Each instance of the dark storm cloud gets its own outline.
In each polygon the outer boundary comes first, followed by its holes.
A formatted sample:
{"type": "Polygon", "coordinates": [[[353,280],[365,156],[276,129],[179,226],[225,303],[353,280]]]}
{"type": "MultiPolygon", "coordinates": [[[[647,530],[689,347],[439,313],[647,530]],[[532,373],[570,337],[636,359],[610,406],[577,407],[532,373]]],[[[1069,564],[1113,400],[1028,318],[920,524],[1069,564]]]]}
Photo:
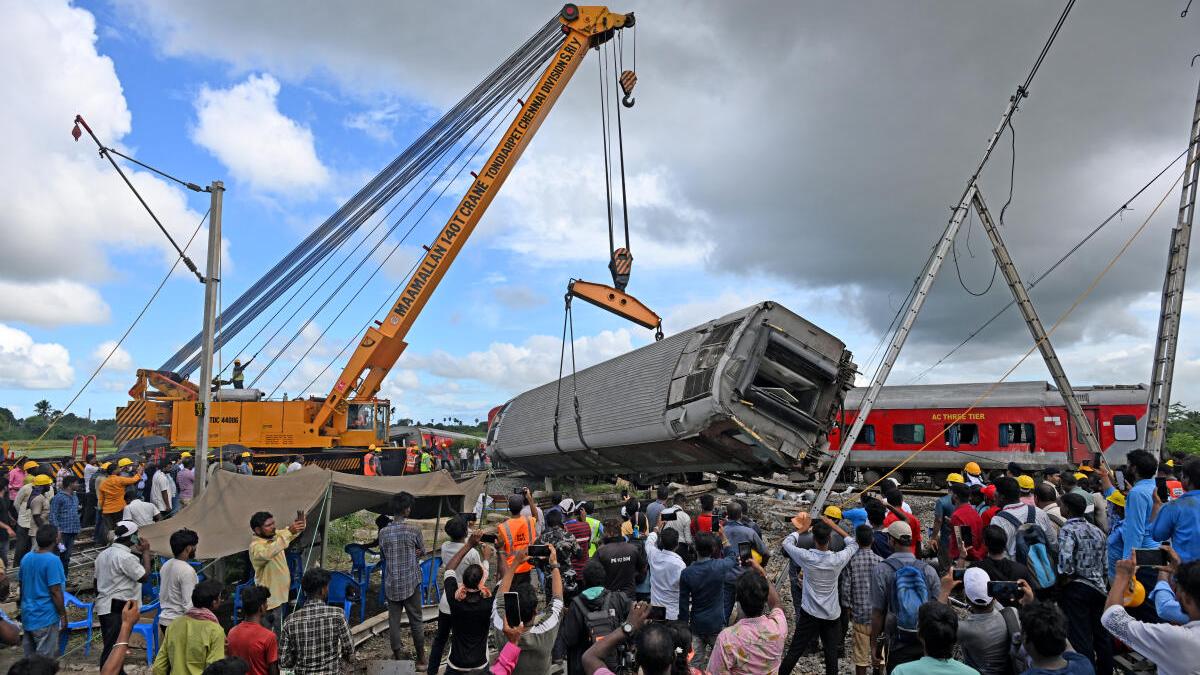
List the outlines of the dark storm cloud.
{"type": "MultiPolygon", "coordinates": [[[[1063,6],[1060,2],[886,2],[635,3],[611,8],[638,11],[638,105],[625,119],[628,162],[668,166],[688,206],[709,214],[700,236],[712,242],[711,268],[733,274],[764,273],[802,288],[851,288],[859,321],[877,333],[884,329],[942,228],[1007,100],[1027,73],[1063,6]]],[[[1111,0],[1078,3],[1016,118],[1016,179],[1004,232],[1024,277],[1030,280],[1183,149],[1200,69],[1189,69],[1200,16],[1179,19],[1179,2],[1133,3],[1111,0]]],[[[212,2],[199,6],[120,0],[168,54],[197,54],[288,77],[324,79],[365,103],[384,105],[388,96],[412,97],[441,107],[457,98],[555,10],[553,4],[440,3],[436,5],[289,3],[286,12],[262,3],[212,2]]],[[[1160,287],[1167,235],[1178,198],[1174,191],[1150,229],[1055,337],[1061,344],[1139,331],[1126,306],[1160,287]]],[[[1174,176],[1169,176],[1033,294],[1047,325],[1068,306],[1151,209],[1174,176]]],[[[939,354],[1009,299],[1000,281],[983,300],[963,293],[948,264],[914,333],[915,354],[939,354]]],[[[588,64],[537,142],[540,153],[569,153],[580,136],[596,143],[595,70],[588,64]]],[[[1013,315],[999,321],[966,354],[974,358],[1028,344],[1024,326],[1013,315]]],[[[976,223],[968,255],[964,232],[958,243],[965,281],[974,289],[985,286],[992,267],[982,231],[976,223]]],[[[1010,152],[1006,136],[984,175],[983,188],[996,217],[1008,195],[1010,152]]],[[[655,236],[672,242],[684,225],[668,218],[655,236]]]]}

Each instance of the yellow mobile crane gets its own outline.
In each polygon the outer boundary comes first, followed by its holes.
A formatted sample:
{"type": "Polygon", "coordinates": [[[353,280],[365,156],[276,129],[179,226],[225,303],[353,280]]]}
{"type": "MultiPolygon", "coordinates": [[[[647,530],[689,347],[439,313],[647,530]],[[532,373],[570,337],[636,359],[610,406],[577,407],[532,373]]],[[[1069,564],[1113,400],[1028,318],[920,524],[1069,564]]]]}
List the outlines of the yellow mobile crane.
{"type": "MultiPolygon", "coordinates": [[[[504,182],[588,52],[613,39],[617,32],[634,26],[634,15],[613,13],[604,7],[566,4],[559,13],[548,39],[543,38],[539,63],[553,54],[513,119],[466,192],[383,318],[370,325],[326,396],[291,400],[240,400],[239,390],[219,390],[210,410],[210,442],[213,448],[233,444],[270,454],[358,447],[387,443],[390,401],[375,398],[383,381],[406,347],[405,337],[504,182]]],[[[171,367],[139,371],[136,385],[129,391],[133,401],[117,410],[118,441],[164,435],[172,448],[193,447],[196,439],[198,386],[171,367]]],[[[624,291],[632,259],[627,248],[612,248],[610,264],[615,287],[580,281],[573,281],[568,293],[661,333],[660,317],[624,291]]],[[[619,78],[627,107],[633,104],[630,95],[636,76],[627,70],[619,78]]],[[[492,77],[509,77],[504,70],[530,69],[528,58],[515,68],[503,64],[492,77]]],[[[226,308],[221,323],[237,326],[239,318],[226,308]]],[[[182,364],[183,350],[167,365],[182,364]]],[[[537,71],[527,70],[526,78],[537,71]]]]}

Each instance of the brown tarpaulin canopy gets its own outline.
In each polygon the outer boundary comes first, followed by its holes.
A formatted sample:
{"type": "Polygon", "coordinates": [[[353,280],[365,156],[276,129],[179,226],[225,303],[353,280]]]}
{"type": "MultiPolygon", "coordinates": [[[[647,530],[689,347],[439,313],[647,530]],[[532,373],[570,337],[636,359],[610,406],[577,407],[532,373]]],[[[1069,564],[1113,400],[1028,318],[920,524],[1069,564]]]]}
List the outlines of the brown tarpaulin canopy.
{"type": "Polygon", "coordinates": [[[449,498],[455,510],[471,510],[484,487],[485,474],[457,484],[446,471],[408,476],[363,476],[346,474],[309,466],[297,472],[275,477],[250,476],[224,471],[215,471],[204,494],[168,520],[146,526],[140,530],[141,537],[150,541],[153,553],[170,557],[169,536],[176,530],[186,528],[196,531],[200,539],[196,557],[200,559],[220,558],[247,550],[250,539],[249,518],[256,511],[267,511],[276,515],[280,528],[292,520],[297,510],[306,513],[309,529],[314,534],[322,523],[326,495],[330,495],[329,518],[334,519],[363,510],[387,511],[388,504],[395,494],[405,490],[419,499],[413,515],[422,510],[422,504],[436,503],[440,498],[449,498]]]}

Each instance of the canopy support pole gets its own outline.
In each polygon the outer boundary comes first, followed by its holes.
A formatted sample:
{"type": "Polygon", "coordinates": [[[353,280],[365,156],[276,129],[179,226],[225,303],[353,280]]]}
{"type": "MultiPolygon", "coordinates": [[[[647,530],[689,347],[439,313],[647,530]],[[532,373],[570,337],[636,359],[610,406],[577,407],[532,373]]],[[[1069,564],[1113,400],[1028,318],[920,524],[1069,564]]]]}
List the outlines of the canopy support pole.
{"type": "Polygon", "coordinates": [[[321,566],[324,570],[328,568],[327,546],[328,540],[328,531],[331,512],[332,501],[331,496],[333,481],[331,476],[327,487],[323,505],[323,512],[321,518],[321,566]]]}

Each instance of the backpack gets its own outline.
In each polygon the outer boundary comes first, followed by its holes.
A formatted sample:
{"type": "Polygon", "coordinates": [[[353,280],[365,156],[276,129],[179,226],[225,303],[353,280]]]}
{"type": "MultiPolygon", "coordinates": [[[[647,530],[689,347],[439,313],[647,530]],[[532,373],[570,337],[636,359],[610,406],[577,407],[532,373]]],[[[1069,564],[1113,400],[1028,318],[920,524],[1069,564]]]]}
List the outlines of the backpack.
{"type": "Polygon", "coordinates": [[[1024,524],[1008,511],[1002,511],[997,514],[1016,527],[1015,542],[1016,560],[1026,566],[1032,574],[1035,588],[1050,588],[1056,583],[1057,579],[1048,536],[1043,528],[1036,524],[1036,510],[1032,507],[1028,507],[1028,515],[1024,524]]]}
{"type": "Polygon", "coordinates": [[[1005,622],[1009,644],[1008,654],[1009,658],[1009,674],[1017,675],[1026,671],[1028,666],[1023,655],[1023,638],[1017,608],[1009,607],[1002,607],[999,611],[1005,622]]]}
{"type": "Polygon", "coordinates": [[[897,628],[902,631],[915,633],[918,625],[918,614],[920,606],[930,599],[929,591],[924,570],[924,563],[919,561],[907,562],[889,558],[884,560],[895,573],[891,605],[895,615],[897,628]]]}

